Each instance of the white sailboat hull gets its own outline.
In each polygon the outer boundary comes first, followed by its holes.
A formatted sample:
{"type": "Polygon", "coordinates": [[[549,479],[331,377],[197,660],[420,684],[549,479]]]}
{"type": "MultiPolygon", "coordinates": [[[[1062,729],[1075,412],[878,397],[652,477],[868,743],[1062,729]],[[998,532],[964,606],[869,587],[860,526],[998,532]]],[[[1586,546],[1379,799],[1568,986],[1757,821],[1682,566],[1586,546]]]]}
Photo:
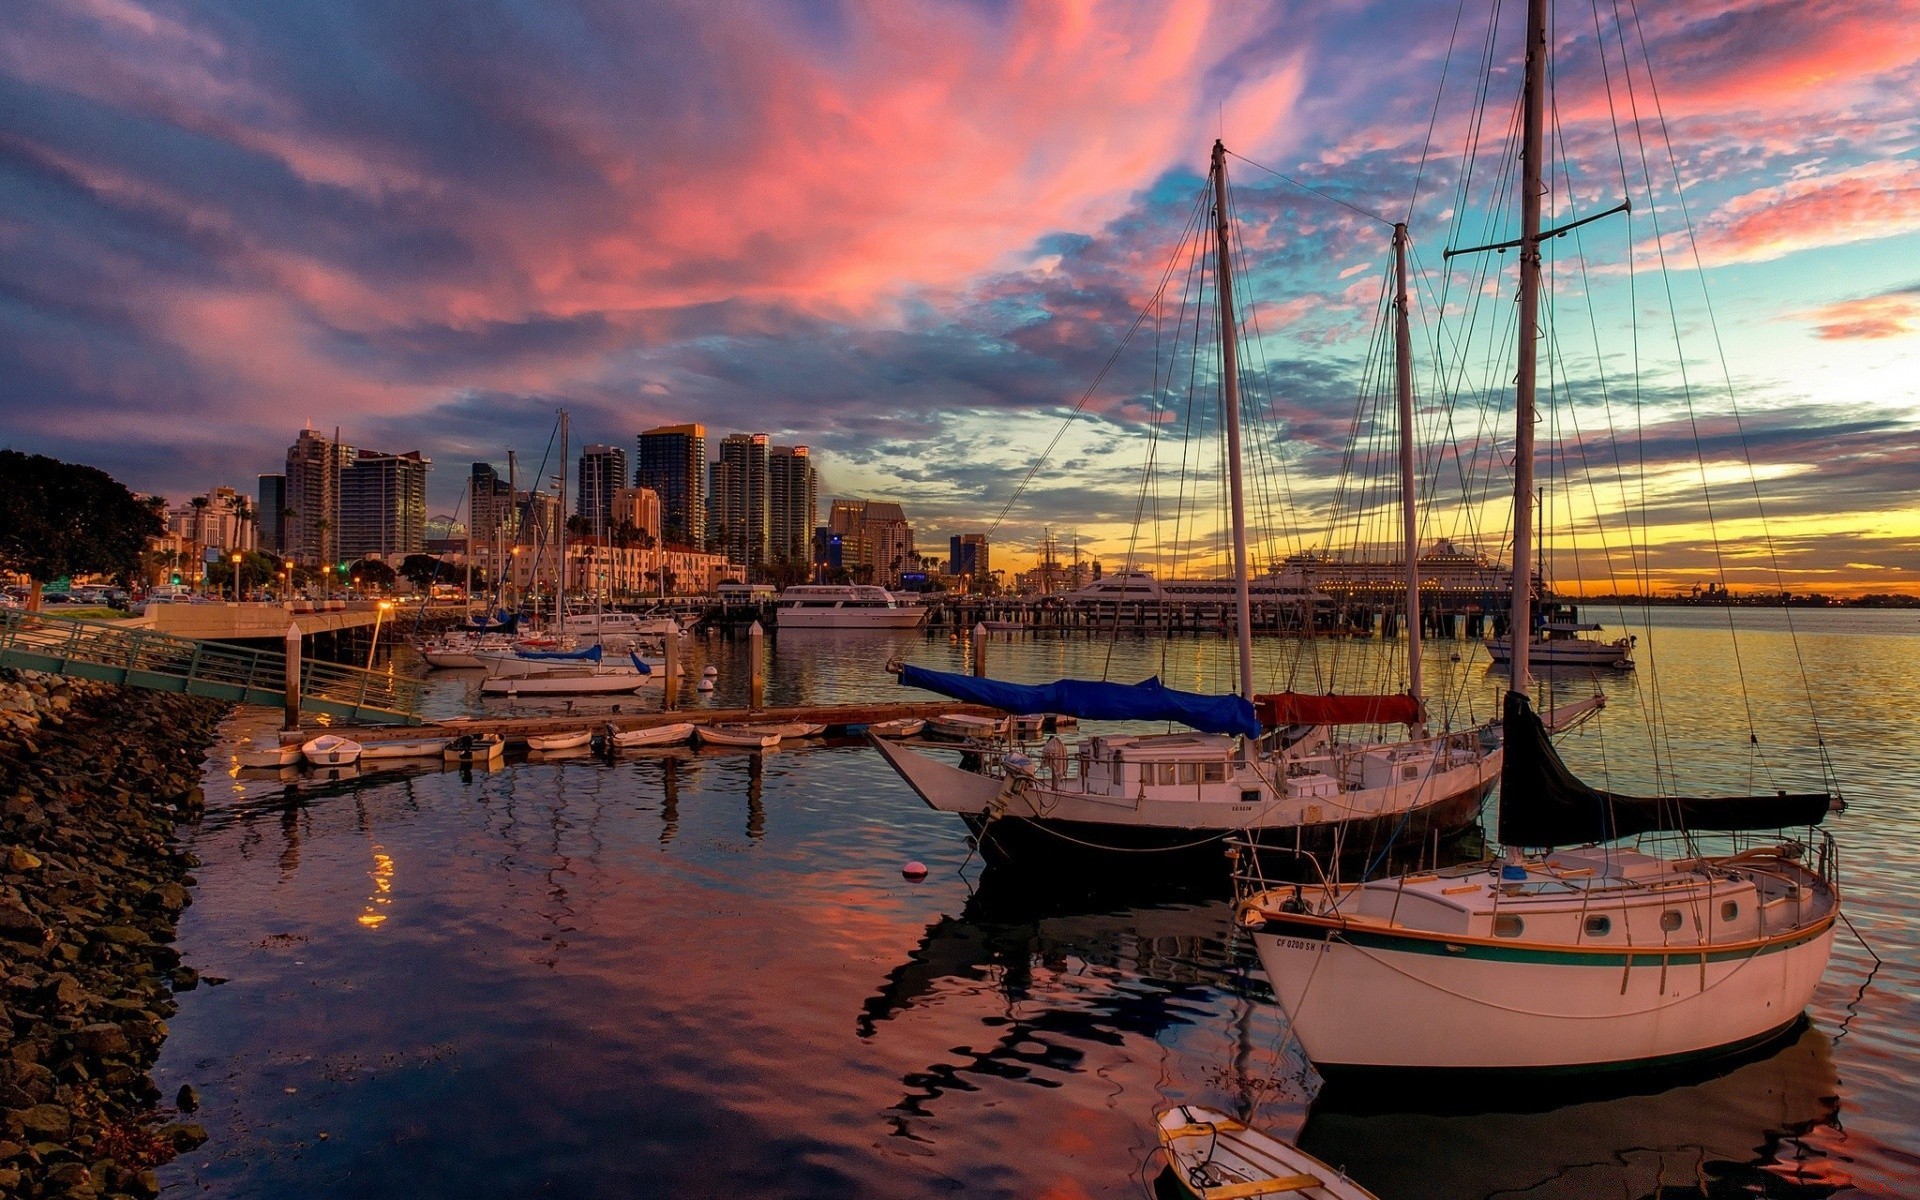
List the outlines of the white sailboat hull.
{"type": "Polygon", "coordinates": [[[659,675],[643,676],[636,672],[603,672],[572,674],[555,673],[536,676],[509,678],[489,678],[482,683],[482,693],[489,695],[514,695],[518,696],[618,694],[635,692],[651,683],[661,682],[659,675]]]}
{"type": "MultiPolygon", "coordinates": [[[[1536,641],[1528,648],[1529,663],[1535,666],[1582,666],[1624,669],[1633,667],[1631,644],[1625,639],[1607,643],[1575,639],[1536,641]]],[[[1485,643],[1492,662],[1505,664],[1511,660],[1511,643],[1507,638],[1493,638],[1485,643]]]]}
{"type": "Polygon", "coordinates": [[[1631,954],[1588,954],[1589,966],[1552,950],[1396,939],[1359,933],[1324,938],[1260,931],[1253,938],[1276,997],[1308,1056],[1319,1069],[1365,1068],[1516,1071],[1649,1066],[1731,1050],[1761,1041],[1798,1020],[1826,967],[1834,934],[1832,921],[1768,947],[1710,951],[1703,965],[1701,952],[1649,947],[1631,954]]]}

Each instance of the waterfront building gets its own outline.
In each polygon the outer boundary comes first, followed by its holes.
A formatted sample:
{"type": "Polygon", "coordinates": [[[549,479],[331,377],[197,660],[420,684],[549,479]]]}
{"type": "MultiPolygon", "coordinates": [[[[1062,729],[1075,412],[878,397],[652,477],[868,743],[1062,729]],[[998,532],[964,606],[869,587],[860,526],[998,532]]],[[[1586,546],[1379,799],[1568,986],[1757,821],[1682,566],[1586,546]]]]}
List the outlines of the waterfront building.
{"type": "Polygon", "coordinates": [[[770,439],[765,433],[735,433],[722,439],[711,505],[720,513],[722,548],[730,561],[748,571],[749,581],[763,571],[770,558],[770,439]]]}
{"type": "Polygon", "coordinates": [[[610,531],[614,521],[611,515],[616,493],[629,485],[626,450],[619,447],[595,444],[586,446],[578,460],[577,477],[576,515],[585,518],[596,535],[610,531]]]}
{"type": "Polygon", "coordinates": [[[947,573],[952,576],[966,578],[970,592],[984,592],[990,579],[989,544],[987,534],[957,534],[950,537],[950,554],[947,573]]]}
{"type": "Polygon", "coordinates": [[[686,424],[657,428],[638,434],[634,485],[653,490],[659,498],[662,511],[662,540],[678,546],[704,546],[707,527],[707,457],[704,425],[686,424]]]}
{"type": "Polygon", "coordinates": [[[809,563],[816,520],[818,475],[807,445],[787,447],[772,446],[769,458],[769,562],[794,565],[809,563]]]}
{"type": "Polygon", "coordinates": [[[302,430],[287,452],[285,478],[285,510],[289,511],[282,529],[283,552],[302,566],[313,567],[338,562],[341,475],[356,453],[352,446],[326,438],[310,428],[302,430]]]}
{"type": "Polygon", "coordinates": [[[432,463],[417,450],[393,454],[359,450],[341,474],[337,562],[369,557],[398,562],[407,555],[424,552],[427,514],[426,478],[432,463]]]}
{"type": "Polygon", "coordinates": [[[615,490],[608,529],[616,534],[622,525],[630,524],[634,531],[657,543],[662,540],[663,507],[658,493],[647,487],[632,487],[615,490]]]}
{"type": "Polygon", "coordinates": [[[827,530],[829,545],[837,537],[841,564],[851,575],[855,582],[870,583],[889,588],[900,587],[902,573],[917,573],[921,567],[914,545],[912,528],[898,503],[857,499],[837,499],[832,502],[827,530]]]}
{"type": "Polygon", "coordinates": [[[257,545],[260,550],[276,554],[284,553],[284,531],[287,513],[286,492],[286,476],[282,474],[261,474],[257,476],[256,499],[254,507],[257,545]]]}
{"type": "Polygon", "coordinates": [[[216,487],[203,496],[193,498],[189,503],[170,510],[168,514],[168,531],[179,538],[187,552],[200,557],[209,548],[224,553],[255,550],[257,543],[252,523],[253,509],[249,500],[231,487],[216,487]]]}
{"type": "MultiPolygon", "coordinates": [[[[568,545],[568,590],[576,597],[606,596],[616,600],[641,600],[655,596],[713,595],[720,581],[739,574],[724,555],[656,544],[648,547],[617,547],[594,544],[568,545]]],[[[539,555],[524,547],[519,554],[508,555],[504,565],[508,583],[515,592],[549,594],[557,587],[558,563],[551,549],[539,555]]],[[[483,571],[490,565],[490,560],[481,564],[483,571]]]]}

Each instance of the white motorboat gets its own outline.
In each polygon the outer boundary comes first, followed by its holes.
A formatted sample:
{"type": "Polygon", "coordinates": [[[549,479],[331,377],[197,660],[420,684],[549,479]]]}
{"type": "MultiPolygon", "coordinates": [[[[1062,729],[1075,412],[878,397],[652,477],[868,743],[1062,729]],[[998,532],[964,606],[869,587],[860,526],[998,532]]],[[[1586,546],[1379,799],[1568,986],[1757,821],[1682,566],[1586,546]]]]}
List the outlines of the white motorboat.
{"type": "Polygon", "coordinates": [[[239,767],[254,769],[270,769],[298,764],[303,754],[300,745],[292,743],[282,743],[276,738],[263,738],[248,739],[237,748],[235,756],[239,767]]]}
{"type": "Polygon", "coordinates": [[[498,760],[504,756],[505,739],[497,734],[466,734],[455,738],[449,742],[443,752],[444,761],[463,765],[482,764],[498,760]]]}
{"type": "Polygon", "coordinates": [[[1002,737],[1007,729],[1007,718],[993,718],[961,713],[951,713],[937,716],[927,720],[923,725],[928,736],[961,741],[988,741],[1002,737]]]}
{"type": "Polygon", "coordinates": [[[654,615],[619,611],[571,613],[562,619],[557,628],[559,635],[577,638],[584,644],[599,638],[603,644],[610,638],[633,640],[678,636],[682,631],[677,619],[670,613],[654,615]]]}
{"type": "Polygon", "coordinates": [[[366,760],[417,758],[427,757],[438,758],[452,739],[445,737],[418,738],[381,740],[370,740],[363,744],[361,759],[366,760]]]}
{"type": "MultiPolygon", "coordinates": [[[[1579,636],[1582,632],[1593,632],[1603,629],[1599,624],[1554,623],[1541,627],[1529,649],[1529,661],[1537,667],[1551,670],[1556,667],[1626,670],[1634,668],[1633,653],[1635,639],[1629,635],[1605,642],[1579,636]]],[[[1491,659],[1495,664],[1509,664],[1512,658],[1511,638],[1503,636],[1488,639],[1485,644],[1491,659]]]]}
{"type": "Polygon", "coordinates": [[[776,612],[776,622],[780,629],[847,629],[914,628],[925,618],[925,608],[917,604],[904,604],[882,587],[866,585],[795,585],[780,592],[776,612]]]}
{"type": "Polygon", "coordinates": [[[318,766],[342,766],[354,763],[359,759],[363,748],[359,743],[338,735],[326,734],[313,739],[300,746],[301,753],[308,763],[318,766]]]}
{"type": "Polygon", "coordinates": [[[695,731],[701,744],[714,746],[761,749],[771,749],[779,746],[782,736],[777,727],[731,724],[699,725],[695,731]]]}
{"type": "Polygon", "coordinates": [[[874,723],[868,726],[868,732],[876,737],[896,739],[912,737],[921,733],[926,728],[926,720],[917,718],[901,718],[893,720],[874,723]]]}
{"type": "Polygon", "coordinates": [[[526,739],[529,750],[537,751],[560,751],[589,746],[594,736],[590,729],[569,732],[552,734],[530,735],[526,739]]]}
{"type": "Polygon", "coordinates": [[[619,749],[684,744],[694,736],[695,726],[690,723],[680,722],[639,729],[611,732],[610,737],[612,745],[619,749]]]}
{"type": "Polygon", "coordinates": [[[1286,1142],[1259,1131],[1222,1113],[1196,1105],[1183,1105],[1159,1114],[1157,1133],[1171,1173],[1182,1194],[1194,1200],[1249,1200],[1254,1197],[1298,1197],[1302,1200],[1378,1200],[1373,1194],[1334,1168],[1286,1142]]]}
{"type": "Polygon", "coordinates": [[[494,654],[509,654],[514,650],[515,640],[511,635],[476,633],[455,631],[442,636],[428,639],[418,644],[419,651],[430,667],[441,669],[477,669],[486,665],[481,655],[494,654]]]}
{"type": "MultiPolygon", "coordinates": [[[[1293,1035],[1319,1071],[1427,1070],[1510,1074],[1663,1068],[1758,1047],[1798,1024],[1827,964],[1841,911],[1833,839],[1816,828],[1832,806],[1827,792],[1724,797],[1636,796],[1587,786],[1562,761],[1528,695],[1530,638],[1515,644],[1503,709],[1499,857],[1445,869],[1352,882],[1273,886],[1253,877],[1236,914],[1251,936],[1293,1035]]],[[[1515,428],[1530,432],[1536,424],[1534,346],[1552,341],[1538,332],[1542,232],[1539,212],[1549,43],[1545,0],[1529,0],[1522,160],[1519,314],[1515,428]]],[[[1523,435],[1513,466],[1513,562],[1532,559],[1533,442],[1523,435]]],[[[1515,577],[1509,629],[1531,630],[1532,590],[1515,577]]],[[[1730,767],[1729,773],[1754,771],[1752,735],[1742,730],[1730,767]]],[[[1692,770],[1712,768],[1695,749],[1692,770]]],[[[1822,749],[1822,783],[1833,780],[1822,749]]],[[[1667,737],[1653,716],[1651,735],[1667,737]]]]}

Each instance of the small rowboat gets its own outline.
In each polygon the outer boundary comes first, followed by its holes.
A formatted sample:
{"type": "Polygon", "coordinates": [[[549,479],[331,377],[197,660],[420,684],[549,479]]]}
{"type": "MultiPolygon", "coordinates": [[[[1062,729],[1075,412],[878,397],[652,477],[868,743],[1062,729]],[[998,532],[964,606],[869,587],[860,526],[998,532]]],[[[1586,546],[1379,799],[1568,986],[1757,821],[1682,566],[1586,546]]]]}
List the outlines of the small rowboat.
{"type": "Polygon", "coordinates": [[[1007,725],[1006,718],[997,719],[963,714],[944,714],[933,718],[928,723],[927,731],[932,735],[954,740],[990,740],[1004,733],[1007,725]]]}
{"type": "Polygon", "coordinates": [[[364,745],[361,756],[362,760],[440,757],[451,739],[443,737],[370,741],[364,745]]]}
{"type": "Polygon", "coordinates": [[[769,732],[777,732],[782,739],[801,739],[819,736],[825,733],[827,726],[822,724],[799,722],[776,723],[762,727],[769,732]]]}
{"type": "Polygon", "coordinates": [[[593,735],[590,729],[572,732],[544,735],[531,735],[527,737],[527,743],[530,750],[539,751],[552,751],[567,750],[587,746],[591,743],[593,735]]]}
{"type": "Polygon", "coordinates": [[[921,733],[926,725],[926,720],[915,718],[901,718],[895,720],[873,723],[868,726],[869,733],[877,737],[893,739],[911,737],[921,733]]]}
{"type": "Polygon", "coordinates": [[[246,768],[274,768],[293,765],[300,760],[302,752],[298,744],[282,744],[262,739],[254,739],[243,743],[235,752],[239,766],[246,768]]]}
{"type": "Polygon", "coordinates": [[[698,726],[697,732],[700,742],[705,745],[762,749],[777,748],[782,736],[777,726],[755,726],[722,724],[698,726]]]}
{"type": "Polygon", "coordinates": [[[1311,1200],[1378,1200],[1374,1195],[1333,1168],[1291,1145],[1220,1113],[1193,1104],[1169,1109],[1158,1117],[1158,1135],[1180,1194],[1198,1200],[1243,1200],[1254,1197],[1311,1200]]]}
{"type": "Polygon", "coordinates": [[[695,726],[690,723],[673,723],[654,727],[611,733],[611,743],[617,748],[626,748],[683,744],[693,736],[695,726]]]}
{"type": "Polygon", "coordinates": [[[356,763],[362,752],[362,746],[358,743],[337,735],[327,734],[314,739],[301,746],[301,753],[309,763],[318,766],[341,766],[356,763]]]}
{"type": "Polygon", "coordinates": [[[446,746],[443,755],[445,761],[462,764],[471,764],[491,762],[503,756],[505,743],[503,738],[496,734],[477,735],[467,734],[454,739],[446,746]]]}

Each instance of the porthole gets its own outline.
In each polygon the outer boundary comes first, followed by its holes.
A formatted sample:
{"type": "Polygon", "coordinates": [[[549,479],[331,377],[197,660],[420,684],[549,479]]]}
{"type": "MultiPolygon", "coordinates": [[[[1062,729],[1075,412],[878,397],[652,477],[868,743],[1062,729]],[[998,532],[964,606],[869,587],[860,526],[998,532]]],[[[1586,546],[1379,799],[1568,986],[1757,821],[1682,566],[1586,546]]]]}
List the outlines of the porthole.
{"type": "Polygon", "coordinates": [[[1722,921],[1729,922],[1736,920],[1739,914],[1739,906],[1737,901],[1728,900],[1721,903],[1720,914],[1722,921]]]}
{"type": "Polygon", "coordinates": [[[1496,937],[1516,938],[1521,936],[1524,926],[1522,918],[1510,915],[1495,916],[1493,932],[1496,937]]]}
{"type": "Polygon", "coordinates": [[[1595,915],[1586,917],[1584,928],[1587,937],[1605,937],[1611,932],[1611,922],[1610,917],[1603,915],[1595,915]]]}
{"type": "Polygon", "coordinates": [[[1662,913],[1660,921],[1662,930],[1669,933],[1678,931],[1682,925],[1682,914],[1677,910],[1667,910],[1662,913]]]}

